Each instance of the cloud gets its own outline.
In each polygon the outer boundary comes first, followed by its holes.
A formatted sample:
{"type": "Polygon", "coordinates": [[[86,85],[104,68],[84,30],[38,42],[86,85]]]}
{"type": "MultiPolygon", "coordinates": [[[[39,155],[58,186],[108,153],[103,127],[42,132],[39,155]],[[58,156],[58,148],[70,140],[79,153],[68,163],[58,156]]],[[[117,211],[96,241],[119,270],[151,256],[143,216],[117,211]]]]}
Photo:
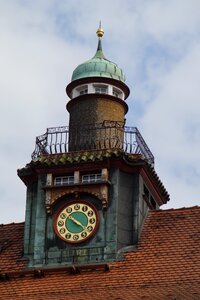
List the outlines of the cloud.
{"type": "Polygon", "coordinates": [[[27,1],[4,1],[1,6],[0,17],[1,54],[0,59],[1,70],[0,79],[1,114],[0,123],[2,131],[1,136],[0,163],[3,173],[0,184],[1,198],[0,202],[4,209],[0,213],[0,222],[22,221],[24,217],[25,195],[25,187],[16,174],[16,169],[22,167],[31,160],[30,156],[34,148],[35,137],[45,132],[46,127],[68,125],[68,115],[65,108],[67,97],[65,93],[65,86],[69,83],[73,69],[80,63],[92,57],[96,49],[95,31],[101,18],[105,32],[103,43],[104,51],[107,58],[117,63],[124,70],[131,93],[127,118],[127,123],[132,126],[137,125],[156,158],[156,170],[172,196],[171,206],[187,206],[197,204],[200,189],[198,185],[199,173],[198,151],[200,147],[199,142],[199,100],[200,88],[198,83],[200,66],[199,49],[200,45],[199,0],[183,1],[147,1],[115,0],[107,1],[103,0],[98,4],[92,0],[80,1],[31,0],[27,1]]]}
{"type": "Polygon", "coordinates": [[[161,77],[154,78],[155,83],[153,85],[158,85],[158,90],[157,94],[152,102],[148,103],[148,108],[141,121],[141,125],[145,133],[153,147],[159,162],[162,177],[168,178],[169,186],[173,187],[173,199],[168,206],[173,206],[188,205],[193,201],[194,204],[199,204],[198,196],[199,192],[200,161],[198,159],[198,155],[200,147],[200,119],[199,113],[200,109],[199,94],[200,62],[200,42],[194,45],[190,49],[180,61],[175,64],[171,70],[161,77]]]}

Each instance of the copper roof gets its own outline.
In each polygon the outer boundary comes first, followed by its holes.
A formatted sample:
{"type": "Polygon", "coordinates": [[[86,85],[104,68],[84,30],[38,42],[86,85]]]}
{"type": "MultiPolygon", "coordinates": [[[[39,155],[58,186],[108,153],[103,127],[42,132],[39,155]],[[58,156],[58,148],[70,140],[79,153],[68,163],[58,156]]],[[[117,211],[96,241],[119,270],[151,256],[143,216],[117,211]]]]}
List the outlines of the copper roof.
{"type": "Polygon", "coordinates": [[[22,260],[23,237],[23,223],[3,225],[0,226],[0,241],[1,245],[0,262],[0,299],[43,299],[47,300],[54,299],[85,299],[100,299],[113,299],[117,300],[128,299],[153,299],[157,300],[168,299],[189,299],[200,299],[200,207],[192,207],[188,208],[151,211],[147,217],[139,243],[138,248],[126,253],[121,261],[109,263],[109,272],[102,269],[85,269],[75,274],[63,269],[57,269],[35,273],[34,271],[21,273],[19,272],[24,270],[26,262],[22,260]]]}

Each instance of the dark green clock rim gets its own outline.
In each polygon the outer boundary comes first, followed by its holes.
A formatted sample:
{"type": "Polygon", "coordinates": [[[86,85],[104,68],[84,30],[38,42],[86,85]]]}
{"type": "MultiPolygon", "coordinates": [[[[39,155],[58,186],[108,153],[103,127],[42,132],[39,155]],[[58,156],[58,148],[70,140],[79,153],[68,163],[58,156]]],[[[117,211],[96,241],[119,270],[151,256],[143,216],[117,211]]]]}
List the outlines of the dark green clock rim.
{"type": "Polygon", "coordinates": [[[57,236],[65,242],[71,244],[76,244],[83,243],[94,236],[99,227],[99,216],[97,208],[92,204],[88,201],[84,200],[73,200],[71,201],[70,201],[61,206],[55,214],[53,218],[53,227],[55,232],[57,236]],[[71,241],[67,240],[63,237],[60,234],[57,229],[57,220],[60,214],[64,209],[73,204],[84,204],[90,207],[94,210],[96,217],[96,224],[93,231],[90,235],[83,239],[79,241],[71,241]]]}

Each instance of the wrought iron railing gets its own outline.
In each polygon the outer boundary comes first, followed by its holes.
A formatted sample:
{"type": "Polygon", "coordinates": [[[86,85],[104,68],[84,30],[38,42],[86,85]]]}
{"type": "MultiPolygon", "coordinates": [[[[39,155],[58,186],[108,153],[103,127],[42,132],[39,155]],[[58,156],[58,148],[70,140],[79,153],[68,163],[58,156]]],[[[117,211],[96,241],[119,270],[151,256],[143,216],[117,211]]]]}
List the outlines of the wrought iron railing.
{"type": "Polygon", "coordinates": [[[36,143],[34,152],[32,154],[32,160],[42,155],[56,154],[84,150],[92,150],[115,149],[122,149],[126,153],[142,154],[146,158],[150,164],[154,164],[154,157],[140,133],[136,127],[124,127],[116,126],[102,127],[98,127],[88,128],[85,135],[81,139],[80,135],[76,140],[76,132],[70,127],[71,134],[71,138],[69,132],[69,127],[65,126],[60,127],[52,127],[47,129],[46,133],[40,136],[36,137],[36,143]],[[74,140],[72,144],[70,140],[74,140]]]}

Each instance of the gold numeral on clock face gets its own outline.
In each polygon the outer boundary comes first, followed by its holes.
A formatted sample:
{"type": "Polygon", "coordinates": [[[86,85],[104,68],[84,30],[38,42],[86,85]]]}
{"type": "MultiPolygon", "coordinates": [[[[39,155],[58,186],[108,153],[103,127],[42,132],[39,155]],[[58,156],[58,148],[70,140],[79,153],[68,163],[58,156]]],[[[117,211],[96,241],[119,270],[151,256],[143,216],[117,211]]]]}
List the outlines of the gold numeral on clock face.
{"type": "Polygon", "coordinates": [[[60,220],[59,222],[58,220],[58,226],[60,226],[60,227],[64,225],[64,221],[60,220]]]}
{"type": "Polygon", "coordinates": [[[88,226],[87,229],[90,233],[93,229],[93,227],[92,226],[88,226]]]}
{"type": "Polygon", "coordinates": [[[82,209],[83,212],[85,212],[89,209],[88,208],[87,206],[83,206],[82,209]]]}
{"type": "Polygon", "coordinates": [[[74,205],[74,209],[77,210],[81,209],[80,208],[80,206],[81,205],[78,204],[74,205]]]}
{"type": "Polygon", "coordinates": [[[74,240],[78,240],[79,238],[79,236],[78,235],[74,235],[73,238],[74,240]]]}
{"type": "Polygon", "coordinates": [[[81,233],[81,235],[83,238],[87,236],[87,233],[85,231],[81,233]]]}
{"type": "Polygon", "coordinates": [[[71,234],[69,233],[68,233],[65,235],[66,239],[70,239],[71,238],[71,234]]]}
{"type": "Polygon", "coordinates": [[[89,220],[90,224],[94,224],[95,222],[95,218],[92,218],[89,220]]]}
{"type": "Polygon", "coordinates": [[[88,213],[89,218],[90,217],[93,216],[94,213],[91,209],[88,213]]]}
{"type": "Polygon", "coordinates": [[[71,213],[72,212],[72,208],[70,207],[69,206],[66,210],[67,213],[71,213]]]}
{"type": "Polygon", "coordinates": [[[66,218],[66,214],[65,213],[61,213],[60,218],[65,219],[66,218]]]}

